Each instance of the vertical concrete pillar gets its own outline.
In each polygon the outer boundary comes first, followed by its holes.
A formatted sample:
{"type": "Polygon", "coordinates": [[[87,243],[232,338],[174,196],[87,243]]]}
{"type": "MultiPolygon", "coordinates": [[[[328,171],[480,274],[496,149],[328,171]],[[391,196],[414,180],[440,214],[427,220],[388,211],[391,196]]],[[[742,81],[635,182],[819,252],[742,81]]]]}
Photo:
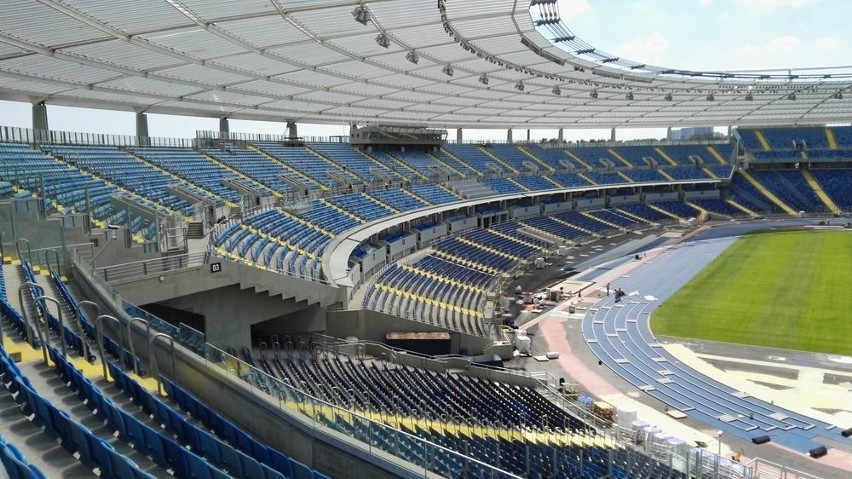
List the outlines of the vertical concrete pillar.
{"type": "Polygon", "coordinates": [[[40,141],[49,139],[49,129],[46,105],[44,101],[38,101],[33,103],[32,108],[32,128],[34,131],[34,137],[36,141],[40,141]]]}
{"type": "Polygon", "coordinates": [[[136,136],[140,138],[140,144],[147,144],[147,139],[149,136],[148,131],[147,114],[141,111],[137,111],[135,115],[135,124],[136,136]]]}
{"type": "Polygon", "coordinates": [[[729,140],[732,136],[732,130],[733,126],[732,125],[728,125],[727,130],[727,137],[729,140]]]}
{"type": "Polygon", "coordinates": [[[513,133],[511,128],[507,130],[507,137],[506,139],[507,143],[513,143],[513,133]]]}
{"type": "Polygon", "coordinates": [[[225,139],[229,138],[229,121],[227,117],[223,117],[225,118],[220,118],[219,123],[219,131],[221,135],[222,138],[225,139]]]}
{"type": "Polygon", "coordinates": [[[673,140],[672,139],[672,129],[671,127],[667,127],[666,134],[666,139],[669,141],[673,140]]]}
{"type": "Polygon", "coordinates": [[[456,139],[456,143],[460,143],[459,144],[463,142],[463,130],[462,128],[458,128],[457,131],[456,139]]]}
{"type": "Polygon", "coordinates": [[[531,130],[529,129],[527,129],[527,139],[526,137],[527,142],[530,142],[531,140],[531,130]]]}
{"type": "Polygon", "coordinates": [[[616,139],[616,128],[612,128],[611,130],[610,141],[615,141],[616,139]]]}
{"type": "Polygon", "coordinates": [[[288,121],[286,125],[288,131],[288,135],[291,139],[292,138],[298,137],[297,125],[295,121],[288,121]]]}
{"type": "Polygon", "coordinates": [[[561,127],[558,131],[558,142],[560,143],[564,143],[564,132],[562,128],[561,127]]]}

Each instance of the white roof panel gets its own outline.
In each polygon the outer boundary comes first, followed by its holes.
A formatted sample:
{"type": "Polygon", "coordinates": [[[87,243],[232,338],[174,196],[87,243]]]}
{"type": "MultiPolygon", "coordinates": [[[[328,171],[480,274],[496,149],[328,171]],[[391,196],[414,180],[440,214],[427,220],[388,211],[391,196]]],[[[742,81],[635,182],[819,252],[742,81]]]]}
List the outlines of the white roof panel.
{"type": "Polygon", "coordinates": [[[839,90],[852,99],[852,72],[834,68],[831,78],[812,79],[805,70],[795,81],[742,76],[720,79],[707,72],[692,77],[644,69],[636,73],[552,46],[535,28],[525,2],[510,0],[472,0],[444,2],[445,18],[434,0],[399,0],[364,2],[357,0],[240,0],[191,0],[153,2],[142,9],[135,0],[0,0],[0,98],[46,97],[54,103],[122,109],[143,107],[163,113],[211,115],[228,114],[247,119],[293,118],[309,122],[409,121],[438,126],[475,125],[498,127],[533,124],[550,128],[571,125],[677,126],[678,121],[693,124],[816,122],[849,119],[850,101],[834,98],[839,90]],[[363,5],[371,14],[365,25],[353,19],[352,10],[363,5]],[[553,62],[521,43],[521,36],[563,63],[553,62]],[[388,49],[378,45],[375,38],[382,32],[391,40],[388,49]],[[410,51],[418,55],[416,64],[406,58],[410,51]],[[447,64],[454,68],[452,77],[442,71],[447,64]],[[478,81],[483,74],[489,79],[487,86],[478,81]],[[751,87],[752,101],[744,99],[751,87]],[[715,102],[705,99],[713,91],[715,102]],[[795,90],[796,100],[786,99],[795,90]]]}

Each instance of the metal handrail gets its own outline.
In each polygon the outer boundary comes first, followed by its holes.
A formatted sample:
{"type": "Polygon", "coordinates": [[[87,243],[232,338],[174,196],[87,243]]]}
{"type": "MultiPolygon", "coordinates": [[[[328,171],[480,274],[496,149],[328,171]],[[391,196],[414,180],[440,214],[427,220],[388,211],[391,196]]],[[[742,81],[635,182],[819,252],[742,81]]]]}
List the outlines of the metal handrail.
{"type": "Polygon", "coordinates": [[[15,245],[17,257],[22,260],[20,249],[20,243],[23,242],[26,244],[28,257],[27,255],[27,260],[31,260],[32,256],[31,245],[30,241],[25,238],[20,238],[16,240],[15,245]]]}
{"type": "MultiPolygon", "coordinates": [[[[49,316],[49,311],[43,301],[48,301],[55,305],[58,313],[59,330],[58,333],[63,358],[67,356],[64,332],[64,321],[60,302],[54,298],[49,296],[42,296],[35,298],[35,306],[41,306],[45,317],[49,316]]],[[[48,336],[47,334],[49,342],[49,333],[48,336]]]]}
{"type": "MultiPolygon", "coordinates": [[[[102,365],[104,378],[109,381],[107,362],[104,355],[102,319],[106,318],[115,321],[119,326],[116,331],[117,335],[121,330],[121,323],[119,319],[110,315],[104,314],[98,316],[95,321],[95,325],[97,334],[97,344],[102,365]]],[[[121,354],[123,349],[122,342],[119,340],[119,368],[121,368],[122,359],[121,354]]]]}
{"type": "MultiPolygon", "coordinates": [[[[145,326],[146,334],[146,338],[150,337],[150,332],[151,328],[149,322],[145,319],[137,317],[131,317],[126,323],[127,340],[133,359],[133,369],[135,374],[141,377],[143,372],[138,366],[137,362],[138,358],[131,335],[132,331],[131,327],[134,322],[141,322],[145,326]]],[[[149,349],[148,356],[150,361],[151,354],[149,349]]]]}
{"type": "MultiPolygon", "coordinates": [[[[19,285],[18,290],[18,296],[19,304],[22,310],[22,317],[24,321],[26,340],[32,345],[34,345],[33,338],[30,337],[30,332],[31,328],[28,316],[29,313],[24,303],[23,292],[25,287],[35,288],[39,291],[39,295],[44,295],[44,288],[40,285],[36,283],[27,281],[19,285]]],[[[39,331],[40,342],[41,341],[40,330],[39,331]]],[[[46,362],[46,355],[45,360],[46,362]]]]}
{"type": "Polygon", "coordinates": [[[172,377],[175,377],[175,359],[174,338],[165,333],[157,333],[149,337],[148,347],[149,349],[149,360],[151,367],[152,376],[157,380],[158,395],[162,393],[162,383],[159,372],[156,355],[153,351],[153,345],[157,338],[165,338],[169,339],[171,359],[171,373],[172,377]]]}

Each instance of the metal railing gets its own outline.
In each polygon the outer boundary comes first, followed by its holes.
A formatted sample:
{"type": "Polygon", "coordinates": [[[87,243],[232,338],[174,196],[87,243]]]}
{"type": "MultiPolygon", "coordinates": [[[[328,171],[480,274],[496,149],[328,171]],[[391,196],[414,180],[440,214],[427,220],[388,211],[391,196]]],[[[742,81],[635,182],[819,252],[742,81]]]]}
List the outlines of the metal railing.
{"type": "Polygon", "coordinates": [[[201,251],[172,256],[167,256],[97,268],[93,267],[94,273],[97,277],[107,282],[113,283],[166,273],[203,265],[207,262],[208,252],[201,251]]]}

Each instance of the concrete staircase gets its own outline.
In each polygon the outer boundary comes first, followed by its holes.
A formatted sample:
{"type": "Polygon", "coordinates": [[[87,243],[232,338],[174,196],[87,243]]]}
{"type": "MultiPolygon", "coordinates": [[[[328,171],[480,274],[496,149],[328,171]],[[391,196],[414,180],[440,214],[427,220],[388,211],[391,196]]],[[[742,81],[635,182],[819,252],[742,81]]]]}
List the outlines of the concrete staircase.
{"type": "Polygon", "coordinates": [[[842,211],[828,195],[817,181],[809,170],[805,169],[800,170],[804,176],[807,182],[831,213],[840,215],[842,211]]]}
{"type": "Polygon", "coordinates": [[[782,210],[791,215],[796,215],[797,212],[781,200],[753,177],[747,170],[741,170],[740,174],[769,200],[782,210]]]}

